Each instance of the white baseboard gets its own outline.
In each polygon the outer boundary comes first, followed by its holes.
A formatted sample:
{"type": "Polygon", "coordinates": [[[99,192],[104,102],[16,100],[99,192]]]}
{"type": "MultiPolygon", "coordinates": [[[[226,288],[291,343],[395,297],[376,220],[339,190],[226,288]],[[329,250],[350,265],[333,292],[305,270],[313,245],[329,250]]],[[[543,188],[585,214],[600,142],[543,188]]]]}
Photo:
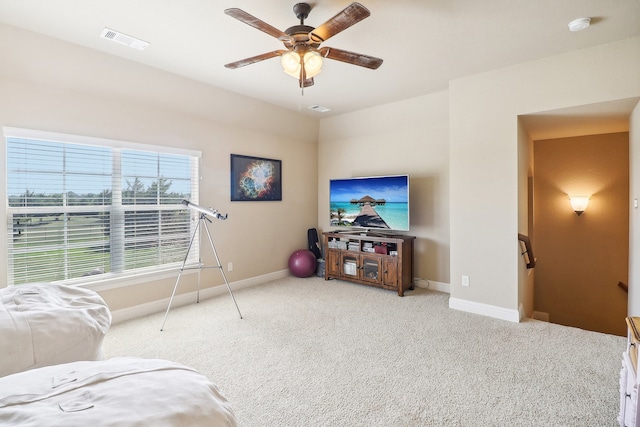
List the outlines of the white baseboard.
{"type": "MultiPolygon", "coordinates": [[[[154,301],[147,303],[112,311],[112,324],[155,313],[165,311],[167,308],[170,300],[170,296],[164,299],[154,301]]],[[[233,291],[262,284],[274,280],[286,277],[290,274],[288,269],[238,281],[231,282],[230,286],[233,291]]],[[[197,302],[197,291],[176,295],[173,300],[172,307],[173,308],[197,302]]],[[[214,297],[228,292],[226,284],[222,284],[217,286],[203,289],[200,290],[200,300],[214,297]]]]}
{"type": "MultiPolygon", "coordinates": [[[[518,323],[521,319],[520,310],[515,310],[449,297],[449,308],[518,323]]],[[[112,324],[155,313],[165,311],[169,303],[170,296],[164,299],[112,311],[112,324]]],[[[230,283],[232,291],[255,286],[286,277],[290,274],[289,269],[283,270],[259,276],[230,283]]],[[[450,284],[418,278],[414,278],[414,285],[419,288],[429,289],[446,293],[450,293],[450,284]]],[[[194,303],[197,297],[197,291],[176,295],[172,303],[172,308],[194,303]]],[[[225,283],[217,286],[200,290],[200,300],[214,297],[228,292],[225,283]]]]}
{"type": "Polygon", "coordinates": [[[413,282],[416,287],[420,288],[433,290],[448,293],[450,293],[450,284],[446,283],[429,280],[424,279],[420,278],[414,278],[413,282]]]}
{"type": "Polygon", "coordinates": [[[449,300],[449,308],[476,314],[478,314],[503,320],[510,321],[516,323],[520,323],[520,314],[519,310],[513,309],[508,309],[501,307],[456,298],[450,297],[449,300]]]}

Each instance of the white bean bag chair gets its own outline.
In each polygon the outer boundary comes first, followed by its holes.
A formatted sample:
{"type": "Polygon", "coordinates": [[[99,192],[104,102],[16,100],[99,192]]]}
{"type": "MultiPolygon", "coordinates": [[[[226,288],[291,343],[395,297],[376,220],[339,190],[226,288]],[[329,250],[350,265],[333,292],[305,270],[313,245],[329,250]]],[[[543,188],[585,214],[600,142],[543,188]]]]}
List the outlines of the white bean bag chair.
{"type": "Polygon", "coordinates": [[[103,338],[111,326],[111,314],[105,302],[96,292],[76,286],[67,286],[48,283],[34,283],[8,287],[0,289],[0,377],[10,374],[39,367],[82,360],[100,360],[104,358],[102,347],[103,338]]]}
{"type": "Polygon", "coordinates": [[[137,427],[190,426],[231,427],[237,425],[235,415],[230,405],[211,381],[193,369],[176,363],[163,360],[124,357],[98,361],[85,361],[45,367],[18,373],[0,378],[0,422],[1,426],[40,427],[85,427],[89,426],[112,427],[137,427]]]}

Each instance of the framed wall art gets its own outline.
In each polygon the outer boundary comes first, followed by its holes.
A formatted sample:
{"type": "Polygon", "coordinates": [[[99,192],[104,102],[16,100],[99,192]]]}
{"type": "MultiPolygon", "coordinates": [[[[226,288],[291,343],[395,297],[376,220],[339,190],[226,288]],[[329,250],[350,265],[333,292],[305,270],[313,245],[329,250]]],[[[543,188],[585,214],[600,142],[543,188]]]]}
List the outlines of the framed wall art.
{"type": "Polygon", "coordinates": [[[278,160],[234,154],[231,154],[231,201],[282,201],[282,167],[281,160],[278,160]]]}

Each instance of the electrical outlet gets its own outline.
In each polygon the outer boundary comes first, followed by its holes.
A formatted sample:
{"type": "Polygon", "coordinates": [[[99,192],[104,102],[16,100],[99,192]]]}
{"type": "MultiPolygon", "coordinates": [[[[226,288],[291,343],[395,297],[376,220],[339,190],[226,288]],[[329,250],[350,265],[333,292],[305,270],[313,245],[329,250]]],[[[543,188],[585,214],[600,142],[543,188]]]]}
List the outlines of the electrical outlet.
{"type": "Polygon", "coordinates": [[[468,275],[463,275],[462,278],[462,286],[468,287],[469,285],[470,287],[470,279],[468,275]]]}
{"type": "Polygon", "coordinates": [[[231,262],[228,263],[228,267],[227,269],[229,272],[233,271],[233,263],[231,262]]]}

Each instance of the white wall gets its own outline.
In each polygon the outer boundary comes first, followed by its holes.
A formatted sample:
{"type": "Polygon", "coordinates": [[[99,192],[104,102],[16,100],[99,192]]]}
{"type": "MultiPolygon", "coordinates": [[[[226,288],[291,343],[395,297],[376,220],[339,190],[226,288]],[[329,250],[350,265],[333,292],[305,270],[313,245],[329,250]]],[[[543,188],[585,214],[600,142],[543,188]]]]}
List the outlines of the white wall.
{"type": "Polygon", "coordinates": [[[630,181],[629,226],[630,230],[629,243],[629,274],[628,316],[640,316],[640,208],[634,207],[634,199],[640,203],[640,102],[635,108],[630,118],[629,142],[630,168],[630,181]]]}
{"type": "Polygon", "coordinates": [[[410,231],[405,234],[417,236],[414,248],[414,277],[432,282],[433,287],[448,287],[449,279],[449,155],[448,92],[442,92],[321,120],[318,151],[318,227],[326,232],[329,227],[329,179],[336,178],[406,173],[410,174],[410,231]]]}
{"type": "Polygon", "coordinates": [[[450,83],[451,241],[451,307],[474,311],[514,321],[519,321],[519,283],[518,264],[521,260],[515,243],[519,229],[518,115],[627,98],[640,95],[640,37],[595,47],[456,80],[450,83]],[[461,275],[470,275],[470,287],[461,287],[461,275]]]}
{"type": "MultiPolygon", "coordinates": [[[[20,127],[161,145],[176,145],[203,151],[203,180],[201,202],[230,213],[229,221],[213,231],[224,262],[233,261],[235,268],[229,279],[235,281],[284,270],[291,250],[306,245],[306,229],[315,226],[320,230],[328,228],[328,182],[329,178],[405,172],[411,174],[412,227],[409,233],[416,236],[415,277],[451,287],[452,306],[517,321],[519,314],[519,254],[516,237],[519,228],[521,181],[517,115],[640,96],[640,37],[452,81],[448,91],[318,121],[183,78],[12,27],[0,26],[0,100],[0,126],[20,127]],[[274,203],[229,203],[229,153],[247,154],[283,159],[283,201],[274,203]],[[460,287],[461,275],[470,275],[470,287],[460,287]]],[[[116,290],[104,292],[116,309],[168,297],[174,278],[140,283],[125,294],[116,290]]],[[[630,310],[640,311],[632,290],[639,274],[630,264],[630,310]]],[[[633,159],[639,143],[637,123],[631,133],[633,159]]],[[[638,233],[636,224],[631,245],[632,257],[637,257],[638,233]]],[[[205,275],[205,286],[218,280],[213,274],[205,275]]],[[[3,180],[0,184],[0,197],[6,197],[3,180]]],[[[0,244],[0,257],[6,258],[6,248],[0,244]]],[[[1,229],[0,239],[6,240],[6,230],[1,229]]],[[[6,265],[1,265],[0,275],[6,274],[6,265]]],[[[640,185],[636,183],[631,190],[634,195],[640,185]]],[[[184,290],[193,289],[193,283],[188,283],[184,290]]]]}
{"type": "MultiPolygon", "coordinates": [[[[318,121],[193,81],[74,45],[7,26],[0,26],[0,55],[3,59],[0,71],[0,125],[136,142],[180,147],[203,151],[200,203],[230,214],[227,222],[216,221],[210,226],[223,266],[232,261],[235,269],[227,275],[230,281],[239,281],[286,270],[289,255],[296,249],[307,247],[306,230],[316,225],[317,205],[317,145],[318,121]],[[230,153],[260,156],[282,160],[283,198],[282,202],[230,202],[230,153]]],[[[101,292],[113,311],[170,297],[177,273],[170,276],[142,278],[126,290],[105,288],[101,292]]],[[[218,270],[203,270],[202,288],[224,283],[218,270]]],[[[188,275],[180,285],[179,293],[195,289],[195,275],[188,275]]],[[[6,173],[0,175],[0,197],[6,198],[6,173]]],[[[204,246],[206,264],[213,265],[214,261],[208,246],[204,246]]],[[[0,241],[7,241],[7,227],[0,227],[0,241]]],[[[0,244],[0,258],[6,259],[6,246],[0,244]]],[[[0,263],[0,278],[6,275],[6,263],[0,263]]],[[[3,138],[0,161],[5,166],[3,138]]],[[[2,224],[6,224],[6,213],[1,211],[2,224]]]]}
{"type": "MultiPolygon", "coordinates": [[[[525,235],[533,242],[534,238],[533,215],[533,175],[534,171],[533,158],[533,142],[525,130],[520,122],[518,124],[518,233],[525,235]]],[[[518,288],[520,317],[527,317],[532,318],[534,310],[534,291],[535,268],[527,268],[525,259],[522,255],[523,250],[521,242],[514,242],[521,255],[518,264],[518,288]]],[[[533,260],[535,261],[535,252],[533,252],[533,260]]]]}

